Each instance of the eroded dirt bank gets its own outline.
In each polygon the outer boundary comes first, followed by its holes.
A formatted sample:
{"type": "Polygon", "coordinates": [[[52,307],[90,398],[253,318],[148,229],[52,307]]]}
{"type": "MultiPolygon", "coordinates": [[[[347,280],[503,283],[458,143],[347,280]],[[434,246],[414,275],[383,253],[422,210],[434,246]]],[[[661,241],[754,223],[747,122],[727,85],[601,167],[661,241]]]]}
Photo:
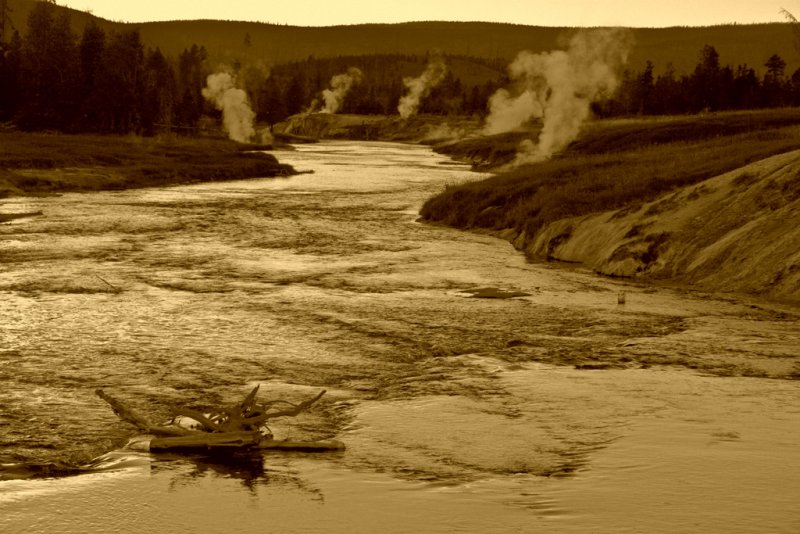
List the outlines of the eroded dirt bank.
{"type": "Polygon", "coordinates": [[[775,299],[796,302],[800,300],[800,150],[766,159],[737,170],[661,196],[654,201],[617,210],[560,220],[548,226],[534,236],[509,232],[502,234],[518,248],[535,257],[582,263],[604,275],[675,281],[711,291],[751,293],[775,299]]]}

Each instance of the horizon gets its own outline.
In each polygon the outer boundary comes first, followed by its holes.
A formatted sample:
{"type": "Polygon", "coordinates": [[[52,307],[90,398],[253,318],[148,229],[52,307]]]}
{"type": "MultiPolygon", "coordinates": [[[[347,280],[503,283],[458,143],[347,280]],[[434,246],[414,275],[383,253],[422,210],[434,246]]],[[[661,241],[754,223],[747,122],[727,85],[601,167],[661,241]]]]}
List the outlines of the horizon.
{"type": "Polygon", "coordinates": [[[737,0],[704,2],[700,5],[691,0],[676,0],[668,4],[655,6],[632,0],[564,0],[555,7],[549,1],[495,0],[490,7],[483,1],[441,0],[437,1],[411,0],[390,9],[365,0],[353,0],[344,4],[312,0],[297,0],[289,7],[284,5],[264,7],[260,4],[248,2],[227,6],[208,0],[174,0],[168,3],[154,0],[127,1],[91,0],[56,0],[58,5],[86,12],[110,21],[134,24],[139,23],[207,20],[258,23],[286,26],[311,27],[353,26],[375,24],[399,24],[419,22],[480,22],[558,28],[622,27],[648,29],[679,27],[703,27],[781,23],[788,22],[781,9],[800,13],[800,6],[780,0],[770,0],[755,8],[750,1],[737,0]]]}

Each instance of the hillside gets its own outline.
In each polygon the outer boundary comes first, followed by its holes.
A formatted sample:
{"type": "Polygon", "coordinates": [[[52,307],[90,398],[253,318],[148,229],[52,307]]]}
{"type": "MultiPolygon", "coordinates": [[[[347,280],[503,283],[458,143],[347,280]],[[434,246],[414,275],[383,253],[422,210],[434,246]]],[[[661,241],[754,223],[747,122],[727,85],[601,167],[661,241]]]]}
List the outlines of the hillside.
{"type": "MultiPolygon", "coordinates": [[[[228,60],[249,56],[277,63],[307,58],[310,54],[318,57],[375,53],[425,54],[430,51],[439,50],[446,54],[474,56],[512,60],[521,49],[539,52],[559,48],[559,36],[571,29],[477,22],[424,22],[308,28],[227,21],[150,22],[139,27],[146,42],[159,45],[171,55],[196,42],[204,43],[212,56],[220,60],[228,60]],[[249,33],[253,47],[244,47],[244,38],[249,33]]],[[[707,27],[702,28],[634,29],[635,44],[629,62],[633,69],[641,69],[649,58],[661,72],[671,62],[678,73],[691,72],[697,62],[698,52],[705,44],[712,44],[719,51],[722,63],[734,65],[746,64],[760,68],[771,54],[778,53],[788,62],[790,72],[800,66],[800,56],[793,46],[793,34],[788,24],[766,24],[707,27]]]]}
{"type": "MultiPolygon", "coordinates": [[[[194,44],[204,45],[209,52],[211,62],[231,62],[235,60],[273,65],[307,58],[351,55],[399,53],[421,55],[437,50],[447,54],[511,60],[520,50],[544,51],[558,48],[558,37],[570,29],[478,22],[417,22],[397,24],[374,24],[326,27],[299,27],[237,21],[179,21],[124,24],[96,19],[104,30],[138,28],[146,45],[160,48],[167,55],[176,56],[184,49],[194,44]]],[[[777,53],[788,62],[787,72],[791,73],[800,66],[800,55],[793,45],[794,34],[791,25],[777,23],[752,25],[725,25],[709,27],[683,27],[634,30],[635,44],[629,62],[632,69],[640,70],[648,59],[655,63],[657,73],[663,71],[670,62],[679,74],[690,72],[697,63],[698,51],[706,44],[712,45],[719,51],[722,64],[738,65],[747,64],[763,72],[763,64],[770,55],[777,53]]],[[[24,32],[26,19],[34,0],[8,0],[12,9],[11,20],[15,27],[24,32]]],[[[91,15],[71,10],[74,29],[80,33],[91,15]]]]}

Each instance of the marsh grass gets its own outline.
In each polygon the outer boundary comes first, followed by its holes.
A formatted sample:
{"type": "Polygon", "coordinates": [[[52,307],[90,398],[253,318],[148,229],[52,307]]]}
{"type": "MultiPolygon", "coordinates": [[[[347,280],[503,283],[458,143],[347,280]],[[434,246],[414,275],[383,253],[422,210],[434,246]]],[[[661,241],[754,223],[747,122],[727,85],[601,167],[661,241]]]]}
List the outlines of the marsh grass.
{"type": "Polygon", "coordinates": [[[560,156],[542,163],[525,166],[475,182],[449,187],[425,203],[421,211],[423,219],[462,228],[503,229],[512,228],[533,235],[546,224],[562,218],[615,209],[637,207],[663,193],[728,172],[763,158],[800,148],[800,111],[789,110],[763,113],[739,113],[672,120],[640,120],[598,122],[560,156]]]}
{"type": "Polygon", "coordinates": [[[221,139],[167,137],[147,138],[135,136],[107,136],[6,132],[0,134],[0,196],[57,192],[119,189],[183,183],[263,177],[291,174],[293,170],[290,166],[280,164],[273,155],[260,152],[247,152],[248,146],[221,139]]]}

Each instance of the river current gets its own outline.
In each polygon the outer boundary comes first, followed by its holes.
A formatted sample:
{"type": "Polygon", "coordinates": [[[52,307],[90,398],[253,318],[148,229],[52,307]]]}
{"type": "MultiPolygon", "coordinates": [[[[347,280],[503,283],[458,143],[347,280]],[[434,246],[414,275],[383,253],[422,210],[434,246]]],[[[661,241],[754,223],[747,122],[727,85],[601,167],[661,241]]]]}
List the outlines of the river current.
{"type": "Polygon", "coordinates": [[[604,279],[576,267],[528,262],[504,240],[417,222],[421,202],[447,185],[484,177],[423,147],[384,143],[330,142],[279,153],[279,159],[306,173],[292,177],[0,201],[0,213],[42,213],[0,224],[0,464],[8,466],[50,462],[93,465],[85,475],[59,478],[3,481],[0,468],[0,532],[16,532],[433,532],[799,532],[800,524],[800,382],[800,325],[797,310],[729,295],[717,295],[604,279]],[[157,420],[177,406],[208,407],[238,401],[258,383],[261,397],[301,401],[327,389],[322,401],[299,417],[277,421],[271,428],[279,439],[340,439],[348,447],[344,452],[312,454],[270,452],[233,458],[143,454],[122,449],[135,432],[93,393],[100,387],[157,420]]]}

